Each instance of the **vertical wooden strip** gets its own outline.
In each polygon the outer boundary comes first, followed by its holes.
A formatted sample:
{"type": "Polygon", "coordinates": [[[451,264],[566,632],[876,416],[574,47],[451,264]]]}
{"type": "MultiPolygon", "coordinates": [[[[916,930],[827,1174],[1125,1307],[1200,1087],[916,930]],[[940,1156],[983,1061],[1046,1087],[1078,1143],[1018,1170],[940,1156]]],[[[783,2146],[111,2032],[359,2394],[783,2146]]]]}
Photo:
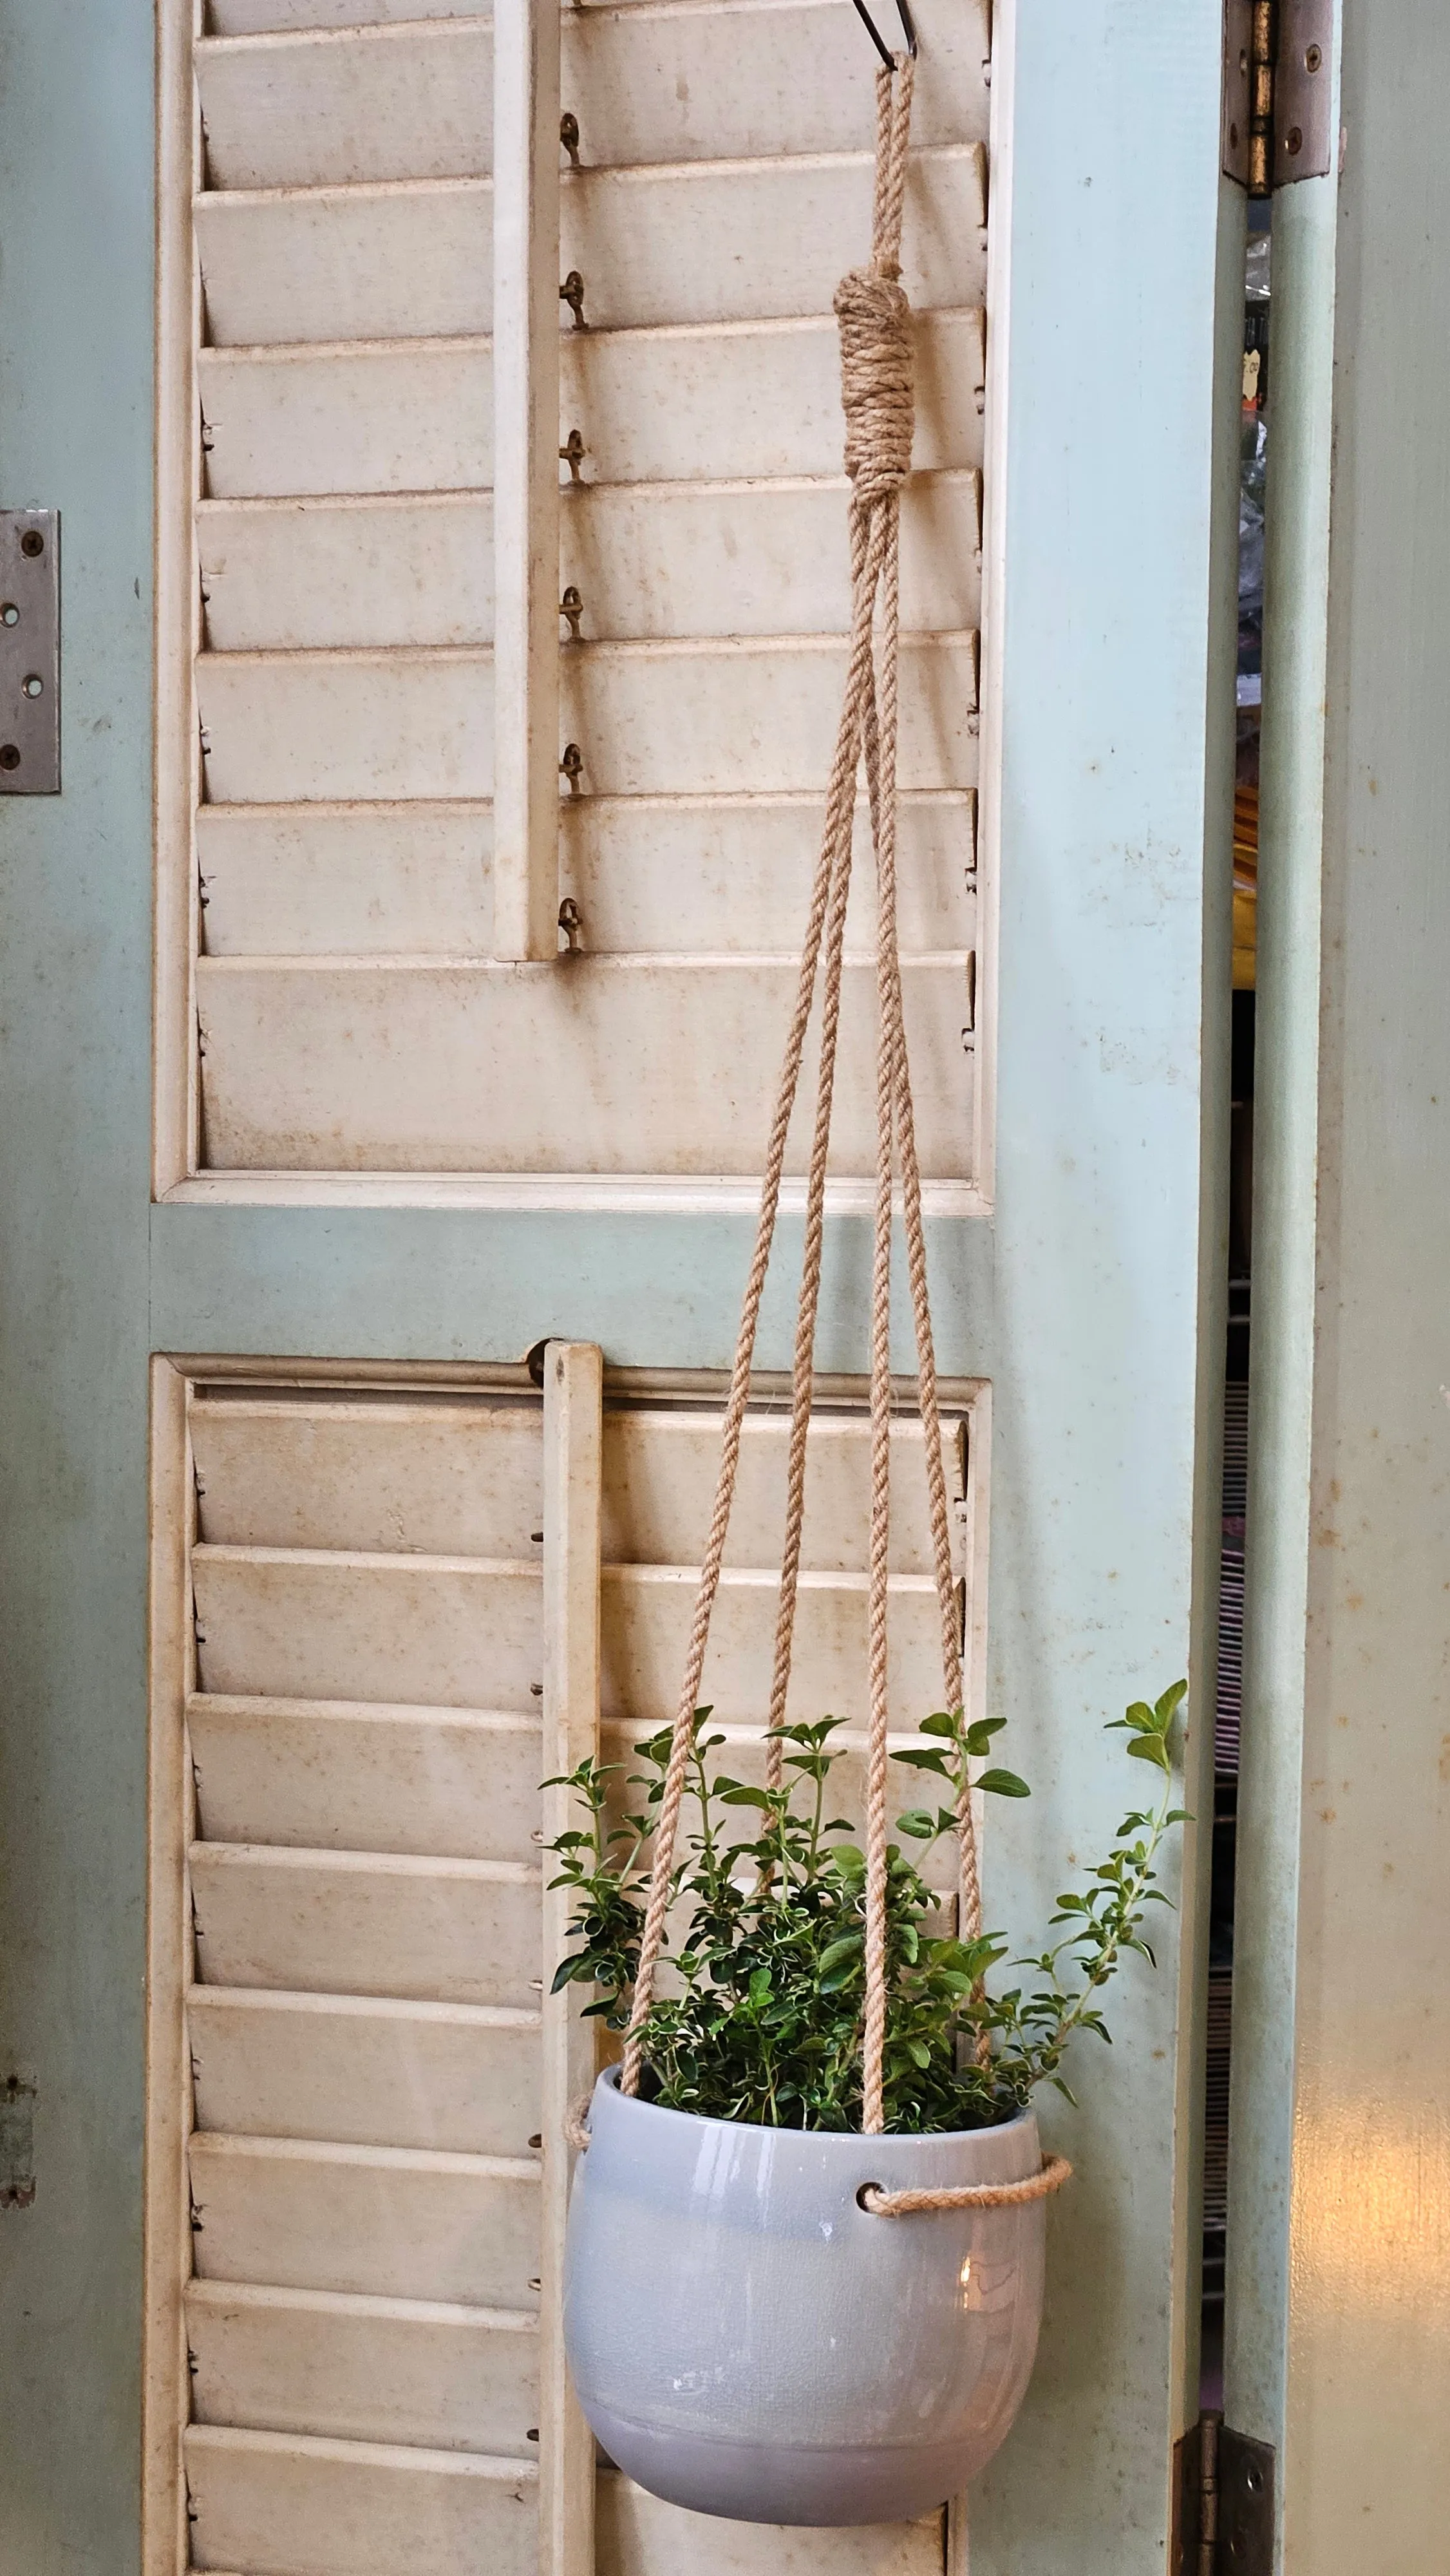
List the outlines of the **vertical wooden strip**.
{"type": "MultiPolygon", "coordinates": [[[[602,1359],[595,1344],[551,1343],[545,1354],[544,1464],[545,1772],[565,1774],[597,1750],[599,1729],[602,1359]]],[[[594,2025],[581,2017],[579,1988],[549,1993],[564,1946],[569,1909],[566,1891],[546,1891],[543,1904],[543,2144],[540,2390],[540,2576],[594,2576],[594,2446],[567,2375],[562,2342],[562,2269],[572,2155],[563,2130],[570,2106],[589,2091],[595,2074],[594,2025]]],[[[571,1820],[569,1792],[553,1787],[543,1797],[543,1832],[549,1841],[571,1820]]]]}
{"type": "Polygon", "coordinates": [[[180,2438],[190,2408],[182,2298],[191,2269],[187,2168],[191,2091],[183,2020],[190,1943],[185,1854],[191,1830],[191,1788],[184,1715],[194,1653],[188,1567],[195,1504],[186,1421],[187,1382],[168,1360],[152,1361],[151,1453],[150,1698],[146,2171],[144,2227],[145,2300],[143,2386],[143,2576],[175,2576],[189,2564],[180,2438]]]}
{"type": "Polygon", "coordinates": [[[559,10],[552,0],[499,0],[494,15],[494,539],[495,549],[493,953],[504,960],[546,960],[557,956],[559,743],[559,10]]]}
{"type": "Polygon", "coordinates": [[[158,1198],[197,1169],[200,1119],[194,960],[200,932],[193,821],[199,792],[199,750],[192,675],[202,620],[193,523],[202,465],[195,365],[203,318],[192,225],[192,203],[202,183],[201,138],[195,107],[193,45],[201,30],[201,0],[164,0],[157,21],[157,360],[154,777],[155,887],[153,930],[156,991],[153,1024],[153,1190],[158,1198]]]}

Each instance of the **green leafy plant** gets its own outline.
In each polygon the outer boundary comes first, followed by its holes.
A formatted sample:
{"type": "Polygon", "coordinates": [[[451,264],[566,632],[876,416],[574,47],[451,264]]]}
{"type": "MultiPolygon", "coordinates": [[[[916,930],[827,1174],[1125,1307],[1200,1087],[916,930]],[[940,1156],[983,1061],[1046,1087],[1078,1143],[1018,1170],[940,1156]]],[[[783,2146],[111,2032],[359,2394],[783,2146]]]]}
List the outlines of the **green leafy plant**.
{"type": "MultiPolygon", "coordinates": [[[[785,1783],[778,1791],[744,1784],[711,1767],[724,1741],[701,1708],[695,1719],[689,1789],[697,1823],[672,1879],[672,1919],[685,1930],[669,1954],[671,1990],[657,1995],[643,2028],[642,2096],[676,2109],[757,2124],[829,2131],[860,2127],[866,1861],[846,1820],[828,1816],[836,1718],[781,1728],[785,1783]],[[751,1831],[733,1839],[732,1824],[750,1815],[751,1831]]],[[[887,1894],[888,1995],[884,2087],[887,2128],[909,2134],[987,2126],[1013,2116],[1045,2080],[1073,2100],[1061,2064],[1076,2032],[1109,2037],[1096,2000],[1126,1951],[1154,1958],[1142,1929],[1148,1904],[1170,1902],[1154,1882],[1163,1837],[1186,1816],[1171,1804],[1171,1727],[1187,1685],[1178,1681],[1152,1705],[1137,1701],[1114,1726],[1128,1732],[1128,1754],[1157,1768],[1166,1784],[1154,1810],[1127,1814],[1107,1858],[1081,1888],[1060,1894],[1043,1952],[1010,1963],[1019,1983],[988,1984],[1008,1949],[995,1933],[964,1941],[930,1929],[942,1906],[900,1844],[889,1846],[887,1894]]],[[[649,1848],[670,1755],[668,1729],[639,1743],[622,1814],[612,1786],[622,1767],[586,1761],[562,1783],[576,1791],[586,1819],[549,1845],[575,1898],[570,1951],[556,1972],[554,1991],[575,1980],[596,1989],[587,2010],[617,2032],[627,2028],[648,1889],[649,1848]]],[[[939,1712],[922,1723],[926,1743],[898,1750],[893,1759],[948,1790],[949,1802],[903,1812],[897,1826],[906,1840],[926,1848],[951,1831],[970,1768],[986,1758],[1002,1722],[939,1712]]],[[[1015,1773],[989,1766],[974,1783],[989,1794],[1024,1798],[1029,1787],[1015,1773]]]]}

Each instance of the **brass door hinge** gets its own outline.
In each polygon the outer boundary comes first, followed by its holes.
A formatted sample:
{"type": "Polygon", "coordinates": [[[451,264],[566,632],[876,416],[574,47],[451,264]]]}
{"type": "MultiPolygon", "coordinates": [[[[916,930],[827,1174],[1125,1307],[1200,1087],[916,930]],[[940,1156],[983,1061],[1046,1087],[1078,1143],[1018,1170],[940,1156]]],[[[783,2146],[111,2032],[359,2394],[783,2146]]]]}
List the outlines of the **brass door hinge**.
{"type": "Polygon", "coordinates": [[[1333,0],[1224,0],[1224,47],[1222,168],[1254,197],[1267,197],[1278,187],[1330,172],[1332,148],[1330,54],[1333,0]]]}
{"type": "Polygon", "coordinates": [[[1272,2447],[1234,2431],[1210,2411],[1177,2444],[1174,2457],[1174,2519],[1170,2576],[1272,2576],[1274,2545],[1274,2452],[1272,2447]]]}

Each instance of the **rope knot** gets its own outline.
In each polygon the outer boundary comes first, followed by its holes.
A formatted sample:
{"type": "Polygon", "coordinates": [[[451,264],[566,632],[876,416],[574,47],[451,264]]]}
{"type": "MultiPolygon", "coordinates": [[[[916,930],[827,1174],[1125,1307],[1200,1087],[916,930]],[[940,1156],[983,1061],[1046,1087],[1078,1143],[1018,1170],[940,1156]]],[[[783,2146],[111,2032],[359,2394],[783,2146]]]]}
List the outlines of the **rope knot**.
{"type": "Polygon", "coordinates": [[[843,410],[846,424],[845,469],[861,502],[868,503],[900,488],[910,471],[914,418],[914,361],[910,305],[902,287],[883,265],[849,271],[835,291],[834,306],[840,331],[843,410]]]}

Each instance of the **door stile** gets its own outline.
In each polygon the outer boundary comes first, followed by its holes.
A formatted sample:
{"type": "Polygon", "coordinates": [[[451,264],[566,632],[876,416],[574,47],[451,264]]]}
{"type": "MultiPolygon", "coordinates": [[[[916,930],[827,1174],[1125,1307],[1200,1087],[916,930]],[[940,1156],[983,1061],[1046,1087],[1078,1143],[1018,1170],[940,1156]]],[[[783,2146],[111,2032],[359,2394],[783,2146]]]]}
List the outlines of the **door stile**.
{"type": "Polygon", "coordinates": [[[548,961],[558,953],[559,719],[559,409],[560,16],[552,0],[500,0],[494,15],[494,543],[495,547],[493,953],[499,960],[548,961]]]}
{"type": "MultiPolygon", "coordinates": [[[[539,2576],[594,2576],[595,2444],[570,2382],[563,2347],[563,2271],[569,2189],[574,2157],[567,2134],[570,2113],[588,2099],[595,2072],[594,2023],[583,2017],[583,1989],[572,1983],[552,1993],[554,1976],[566,1946],[571,1902],[567,1888],[549,1889],[550,1869],[545,1855],[543,1910],[542,2206],[541,2211],[539,2576]]],[[[566,1775],[598,1753],[600,1692],[600,1569],[602,1478],[602,1354],[594,1344],[553,1342],[544,1353],[544,1767],[547,1776],[566,1775]]],[[[568,1788],[553,1785],[543,1792],[543,1839],[546,1844],[574,1820],[568,1788]]]]}
{"type": "Polygon", "coordinates": [[[185,1702],[195,1687],[195,1627],[188,1587],[189,1554],[196,1535],[196,1489],[187,1428],[189,1382],[167,1359],[151,1362],[148,1815],[150,1848],[147,1924],[146,2144],[145,2149],[141,2576],[177,2576],[190,2562],[180,2434],[190,2412],[184,2298],[191,2271],[188,2153],[194,2114],[184,2009],[192,1940],[188,1852],[194,1833],[195,1794],[186,1736],[185,1702]]]}

